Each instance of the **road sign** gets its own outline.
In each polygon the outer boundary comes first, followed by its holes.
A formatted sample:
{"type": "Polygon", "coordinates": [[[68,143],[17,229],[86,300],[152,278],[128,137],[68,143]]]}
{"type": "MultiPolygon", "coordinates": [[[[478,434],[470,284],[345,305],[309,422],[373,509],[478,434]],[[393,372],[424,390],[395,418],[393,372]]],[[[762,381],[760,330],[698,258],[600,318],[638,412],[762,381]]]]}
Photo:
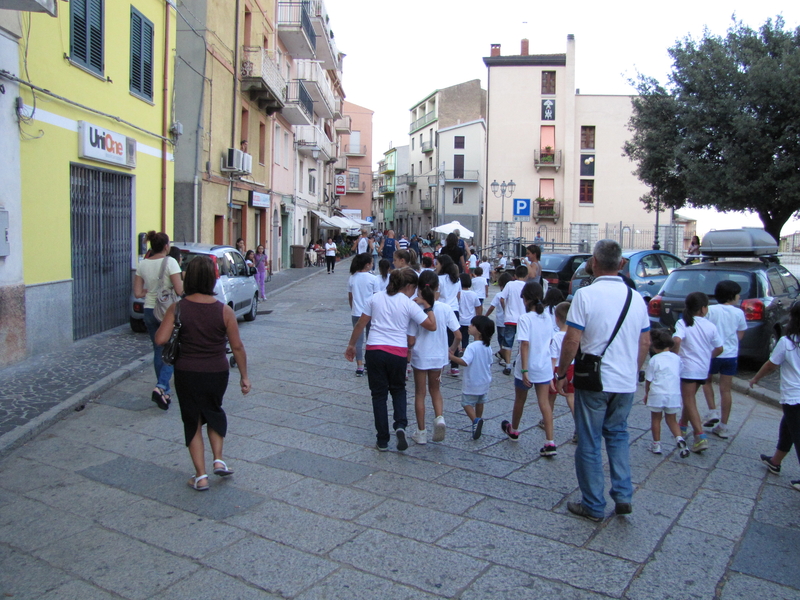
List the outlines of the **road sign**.
{"type": "Polygon", "coordinates": [[[513,222],[525,222],[530,221],[531,213],[531,199],[515,198],[513,201],[513,222]]]}
{"type": "Polygon", "coordinates": [[[346,195],[346,174],[335,174],[335,195],[346,195]]]}

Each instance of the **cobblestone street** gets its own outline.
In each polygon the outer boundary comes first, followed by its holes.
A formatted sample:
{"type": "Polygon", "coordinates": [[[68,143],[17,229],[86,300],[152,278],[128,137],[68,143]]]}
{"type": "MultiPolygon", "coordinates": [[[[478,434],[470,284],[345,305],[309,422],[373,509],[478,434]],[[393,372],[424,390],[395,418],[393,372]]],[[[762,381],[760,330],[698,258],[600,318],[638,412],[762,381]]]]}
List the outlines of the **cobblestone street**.
{"type": "Polygon", "coordinates": [[[279,283],[254,323],[240,323],[254,391],[241,397],[234,370],[224,406],[230,419],[224,454],[235,474],[227,479],[212,477],[210,492],[199,494],[185,486],[191,467],[177,405],[162,413],[150,400],[153,379],[147,335],[111,332],[113,355],[94,337],[77,350],[80,360],[49,361],[43,358],[0,373],[4,411],[0,434],[69,398],[85,386],[128,365],[133,373],[109,384],[80,412],[71,411],[0,460],[0,593],[10,597],[84,600],[120,598],[466,599],[774,599],[800,598],[798,493],[788,485],[800,472],[794,452],[787,457],[780,476],[768,474],[758,455],[774,450],[781,411],[775,406],[735,392],[730,440],[711,437],[709,451],[682,460],[667,442],[663,456],[648,451],[650,417],[639,390],[629,422],[634,483],[633,515],[592,523],[567,514],[566,502],[579,499],[573,459],[572,420],[563,398],[557,404],[555,459],[538,457],[544,437],[535,403],[526,406],[519,443],[510,443],[501,432],[499,422],[511,415],[513,383],[496,364],[483,437],[473,442],[460,403],[461,380],[443,377],[447,439],[399,452],[377,453],[367,378],[354,378],[355,367],[342,357],[352,327],[347,302],[347,265],[343,263],[333,276],[317,277],[321,271],[299,269],[291,286],[279,283]]]}

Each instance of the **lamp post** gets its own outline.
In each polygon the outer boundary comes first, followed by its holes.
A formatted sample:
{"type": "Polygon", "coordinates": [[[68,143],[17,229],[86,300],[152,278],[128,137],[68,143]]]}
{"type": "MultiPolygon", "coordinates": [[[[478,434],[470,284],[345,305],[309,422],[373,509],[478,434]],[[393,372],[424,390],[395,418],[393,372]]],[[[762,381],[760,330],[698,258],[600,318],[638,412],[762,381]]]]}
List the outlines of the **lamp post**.
{"type": "Polygon", "coordinates": [[[656,199],[655,210],[656,214],[655,221],[655,229],[654,242],[652,248],[654,250],[660,250],[659,235],[659,224],[660,202],[660,196],[656,193],[656,199]]]}
{"type": "Polygon", "coordinates": [[[505,221],[504,214],[505,196],[512,196],[517,185],[511,179],[507,184],[504,179],[499,185],[495,179],[490,185],[492,192],[496,197],[500,197],[502,201],[501,204],[501,216],[502,238],[502,245],[504,252],[508,249],[505,247],[506,239],[505,221]]]}

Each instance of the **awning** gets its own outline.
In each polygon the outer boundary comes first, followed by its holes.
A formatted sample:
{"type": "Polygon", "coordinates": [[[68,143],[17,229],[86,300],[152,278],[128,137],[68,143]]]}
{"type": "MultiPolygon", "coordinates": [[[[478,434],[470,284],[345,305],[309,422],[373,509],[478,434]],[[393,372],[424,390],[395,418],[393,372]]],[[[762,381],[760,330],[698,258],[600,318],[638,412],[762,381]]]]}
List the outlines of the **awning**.
{"type": "Polygon", "coordinates": [[[310,212],[317,216],[320,222],[320,228],[325,229],[342,229],[342,225],[335,221],[336,217],[332,217],[318,211],[310,210],[310,212]]]}

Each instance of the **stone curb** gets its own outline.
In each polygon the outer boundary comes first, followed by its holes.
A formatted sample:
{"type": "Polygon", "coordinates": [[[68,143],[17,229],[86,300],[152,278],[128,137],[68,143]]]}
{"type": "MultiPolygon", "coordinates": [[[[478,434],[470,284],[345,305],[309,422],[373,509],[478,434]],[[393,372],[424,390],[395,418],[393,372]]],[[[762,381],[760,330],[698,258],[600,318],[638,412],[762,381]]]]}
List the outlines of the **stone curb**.
{"type": "MultiPolygon", "coordinates": [[[[0,436],[0,458],[5,456],[37,435],[78,407],[89,402],[103,392],[128,378],[133,373],[145,365],[152,363],[153,355],[149,353],[120,368],[78,392],[26,423],[0,436]]],[[[290,282],[265,294],[268,298],[324,271],[317,271],[290,282]]]]}
{"type": "Polygon", "coordinates": [[[757,385],[751,389],[748,382],[750,381],[734,377],[732,381],[732,389],[737,392],[748,396],[769,405],[781,409],[780,395],[779,393],[757,385]]]}

